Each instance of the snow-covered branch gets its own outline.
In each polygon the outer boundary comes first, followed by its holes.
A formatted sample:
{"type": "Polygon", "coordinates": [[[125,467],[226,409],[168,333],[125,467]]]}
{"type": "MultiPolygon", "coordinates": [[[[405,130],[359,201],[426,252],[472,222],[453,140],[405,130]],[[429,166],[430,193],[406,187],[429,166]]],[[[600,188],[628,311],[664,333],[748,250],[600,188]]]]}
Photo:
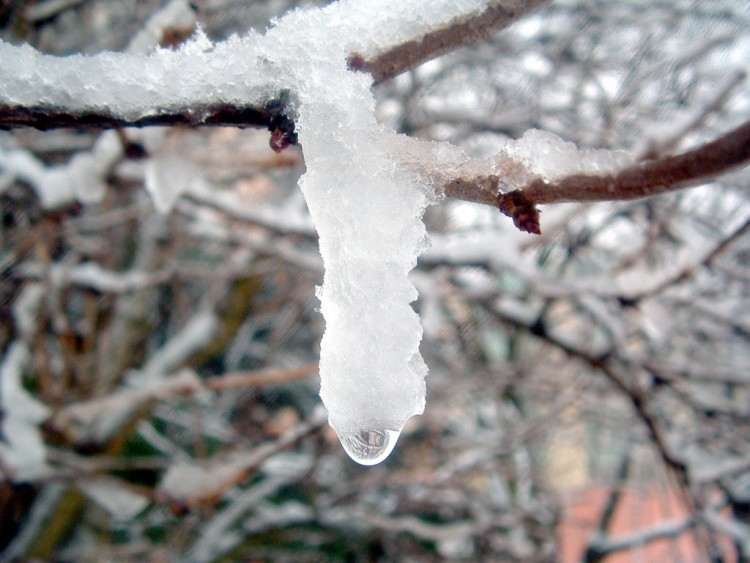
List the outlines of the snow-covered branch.
{"type": "Polygon", "coordinates": [[[226,459],[216,461],[208,466],[196,463],[188,464],[175,464],[165,474],[159,486],[159,496],[164,500],[172,500],[189,506],[216,501],[226,490],[244,479],[255,469],[273,455],[292,445],[308,434],[317,430],[326,422],[327,418],[324,409],[317,409],[309,420],[301,422],[276,440],[260,445],[248,452],[238,452],[226,459]]]}
{"type": "Polygon", "coordinates": [[[602,353],[594,354],[569,342],[549,328],[543,320],[529,321],[488,303],[488,309],[504,321],[527,330],[533,335],[539,338],[573,358],[577,359],[602,372],[612,384],[628,401],[647,431],[649,438],[665,464],[674,474],[680,486],[685,486],[688,480],[687,475],[688,468],[685,462],[668,441],[666,433],[649,403],[647,393],[636,381],[632,381],[616,362],[617,357],[613,350],[608,350],[602,353]]]}
{"type": "Polygon", "coordinates": [[[167,399],[196,394],[202,391],[222,391],[264,385],[276,385],[299,379],[308,377],[316,372],[318,368],[316,363],[298,368],[286,370],[266,370],[253,372],[231,373],[201,381],[191,370],[183,370],[169,377],[135,388],[125,388],[103,397],[84,402],[69,405],[54,414],[53,423],[57,428],[64,429],[75,423],[86,425],[92,424],[99,417],[123,410],[132,410],[149,401],[167,399]]]}
{"type": "MultiPolygon", "coordinates": [[[[301,90],[307,88],[290,56],[303,56],[287,45],[308,26],[322,23],[289,16],[264,36],[252,34],[214,45],[201,31],[179,51],[160,50],[149,55],[108,53],[91,57],[78,56],[61,59],[45,56],[28,47],[15,47],[0,42],[0,128],[33,127],[44,129],[63,127],[89,128],[138,127],[162,125],[265,127],[272,131],[271,146],[277,151],[298,140],[296,128],[301,90]]],[[[679,155],[662,157],[633,164],[620,154],[603,151],[579,151],[554,136],[532,135],[502,148],[497,157],[483,164],[464,158],[457,174],[455,156],[444,160],[447,151],[425,146],[421,150],[434,156],[431,162],[423,161],[418,174],[441,180],[433,187],[453,198],[492,205],[511,217],[522,231],[540,233],[537,205],[562,202],[617,201],[646,197],[691,187],[745,164],[750,160],[750,122],[715,140],[679,155]],[[577,164],[572,168],[561,159],[566,158],[577,164]]],[[[485,4],[479,1],[417,17],[402,13],[395,30],[372,32],[379,24],[364,17],[384,19],[382,26],[392,26],[395,16],[386,15],[386,7],[347,14],[346,49],[361,50],[349,58],[349,68],[369,71],[376,82],[389,78],[433,57],[482,38],[545,4],[545,0],[526,2],[503,0],[485,4]]],[[[341,16],[335,8],[320,13],[328,24],[341,16]]]]}
{"type": "MultiPolygon", "coordinates": [[[[0,89],[0,129],[31,127],[45,130],[64,127],[105,129],[123,127],[167,126],[171,125],[261,127],[293,133],[293,126],[285,116],[284,84],[275,91],[268,83],[262,59],[267,57],[259,37],[252,35],[213,46],[202,36],[188,48],[175,52],[161,51],[158,57],[148,58],[110,54],[93,57],[74,57],[58,62],[35,53],[33,49],[0,44],[0,53],[7,63],[0,66],[0,75],[5,82],[0,89]],[[75,83],[86,76],[101,78],[97,88],[75,83]],[[20,81],[30,82],[44,88],[24,88],[20,81]],[[169,83],[171,92],[164,88],[169,83]]],[[[360,32],[360,40],[351,42],[358,34],[346,32],[355,51],[349,57],[350,68],[369,71],[376,83],[395,76],[422,63],[462,46],[477,42],[550,1],[493,0],[486,2],[477,0],[447,9],[436,6],[420,15],[421,20],[401,17],[407,14],[403,8],[384,5],[368,12],[366,17],[355,11],[343,12],[344,24],[360,32]],[[372,29],[381,28],[380,32],[362,34],[364,23],[372,29]]],[[[340,14],[332,13],[324,25],[328,27],[340,14]]]]}
{"type": "Polygon", "coordinates": [[[538,180],[522,189],[526,198],[533,202],[541,204],[564,202],[615,201],[637,199],[695,186],[734,169],[746,165],[750,159],[750,122],[747,122],[715,140],[681,154],[645,161],[618,171],[614,174],[592,175],[574,175],[549,183],[538,180]]]}
{"type": "MultiPolygon", "coordinates": [[[[497,207],[511,218],[520,230],[536,233],[540,231],[538,212],[535,205],[569,202],[628,201],[681,190],[706,183],[718,176],[750,163],[750,121],[742,125],[716,139],[681,154],[662,157],[629,165],[616,165],[604,170],[595,162],[591,162],[590,171],[570,174],[555,174],[554,168],[546,164],[548,177],[534,176],[535,169],[526,162],[509,162],[504,173],[488,165],[483,172],[473,177],[457,177],[444,184],[444,191],[447,196],[497,207]],[[525,172],[526,176],[508,187],[508,176],[514,168],[525,172]],[[555,177],[549,177],[550,170],[555,177]],[[530,171],[531,179],[526,181],[530,171]]],[[[584,154],[569,155],[585,166],[587,156],[584,154]]],[[[549,145],[552,151],[562,152],[562,144],[553,142],[549,145]]]]}

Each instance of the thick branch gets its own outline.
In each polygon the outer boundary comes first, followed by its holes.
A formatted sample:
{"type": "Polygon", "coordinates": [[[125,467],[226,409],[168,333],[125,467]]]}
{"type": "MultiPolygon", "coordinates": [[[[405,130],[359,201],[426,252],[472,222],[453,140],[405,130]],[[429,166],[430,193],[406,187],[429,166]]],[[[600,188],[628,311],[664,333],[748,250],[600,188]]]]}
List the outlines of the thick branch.
{"type": "Polygon", "coordinates": [[[429,33],[421,37],[393,47],[366,60],[360,54],[353,54],[349,61],[351,67],[356,70],[363,70],[369,72],[377,83],[382,82],[439,56],[463,46],[471,44],[488,37],[492,32],[508,26],[520,18],[546,4],[550,0],[494,0],[484,11],[468,17],[455,19],[447,26],[429,33]]]}
{"type": "Polygon", "coordinates": [[[568,202],[615,201],[632,200],[684,189],[705,183],[711,179],[738,167],[747,165],[750,160],[750,121],[717,139],[681,154],[642,162],[610,175],[573,175],[551,183],[538,180],[521,190],[527,199],[537,204],[568,202]]]}
{"type": "Polygon", "coordinates": [[[494,174],[471,178],[456,178],[444,184],[444,194],[450,197],[497,207],[512,219],[520,230],[539,234],[539,222],[535,205],[568,202],[628,201],[681,190],[703,184],[720,175],[750,163],[750,120],[717,139],[680,154],[644,161],[609,174],[576,174],[548,182],[538,178],[521,188],[500,194],[499,184],[502,179],[502,175],[494,174]]]}

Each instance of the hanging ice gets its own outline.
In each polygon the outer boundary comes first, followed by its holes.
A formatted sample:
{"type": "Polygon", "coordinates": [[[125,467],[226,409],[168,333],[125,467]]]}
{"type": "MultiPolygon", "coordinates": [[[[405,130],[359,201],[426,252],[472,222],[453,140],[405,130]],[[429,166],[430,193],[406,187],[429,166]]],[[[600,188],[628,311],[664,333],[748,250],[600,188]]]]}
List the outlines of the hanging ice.
{"type": "MultiPolygon", "coordinates": [[[[319,57],[314,68],[299,68],[305,76],[293,76],[289,82],[300,84],[295,122],[307,170],[300,183],[319,236],[320,251],[325,265],[324,281],[318,292],[326,325],[320,357],[321,397],[328,410],[330,425],[335,429],[346,452],[356,461],[367,466],[384,460],[392,450],[407,419],[424,411],[426,368],[418,349],[422,334],[419,318],[409,304],[417,298],[417,291],[407,277],[427,239],[421,216],[428,202],[428,195],[416,175],[398,166],[388,154],[387,138],[374,116],[374,101],[368,77],[346,70],[347,50],[336,39],[299,48],[313,48],[319,57]]],[[[286,32],[285,25],[299,25],[286,17],[269,35],[286,32]]]]}

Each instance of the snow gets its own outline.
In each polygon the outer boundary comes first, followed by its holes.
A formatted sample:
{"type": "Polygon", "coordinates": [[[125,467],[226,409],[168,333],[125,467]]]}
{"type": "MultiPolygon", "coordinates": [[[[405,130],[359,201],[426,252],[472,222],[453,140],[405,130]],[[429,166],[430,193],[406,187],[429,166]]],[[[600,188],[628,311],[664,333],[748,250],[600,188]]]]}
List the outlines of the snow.
{"type": "Polygon", "coordinates": [[[526,132],[521,139],[509,142],[502,150],[500,155],[505,155],[522,163],[529,172],[541,176],[543,180],[550,181],[569,175],[580,173],[603,173],[610,172],[629,165],[633,163],[633,158],[629,153],[622,151],[587,149],[579,149],[573,142],[566,142],[556,135],[550,132],[532,129],[526,132]]]}
{"type": "Polygon", "coordinates": [[[102,441],[109,437],[119,426],[133,409],[144,400],[166,396],[175,390],[196,391],[200,384],[193,372],[179,369],[189,356],[195,353],[212,341],[219,328],[219,320],[213,312],[207,310],[199,309],[185,324],[180,331],[173,336],[158,350],[154,352],[150,359],[141,369],[128,372],[125,379],[126,388],[103,399],[73,406],[57,415],[59,422],[70,416],[81,425],[76,429],[80,434],[81,440],[85,436],[93,440],[102,441]]]}
{"type": "Polygon", "coordinates": [[[152,158],[146,163],[145,186],[151,197],[157,210],[162,213],[169,213],[182,195],[187,192],[192,182],[199,176],[199,172],[192,163],[182,158],[170,154],[152,158]]]}
{"type": "Polygon", "coordinates": [[[202,385],[200,380],[194,372],[188,369],[183,369],[177,373],[160,381],[151,382],[136,388],[126,388],[102,397],[87,402],[75,403],[57,412],[54,421],[57,426],[69,426],[74,423],[81,426],[89,426],[98,425],[100,433],[103,426],[109,426],[101,420],[116,418],[124,412],[130,412],[149,401],[160,399],[168,399],[177,395],[187,393],[196,393],[202,390],[202,385]]]}
{"type": "MultiPolygon", "coordinates": [[[[388,156],[388,148],[374,115],[374,101],[367,76],[347,70],[346,58],[352,49],[334,33],[318,31],[307,36],[300,48],[316,52],[318,69],[297,68],[291,59],[283,66],[300,74],[290,79],[298,85],[299,106],[296,127],[308,170],[299,182],[319,236],[320,251],[325,267],[324,281],[318,292],[326,325],[320,356],[321,397],[328,410],[330,425],[336,430],[349,456],[366,466],[383,460],[390,453],[406,420],[424,410],[426,367],[418,351],[422,333],[418,317],[409,305],[418,295],[407,274],[415,266],[418,253],[426,246],[426,233],[421,217],[430,196],[415,174],[397,165],[388,156]]],[[[270,35],[309,23],[293,18],[282,20],[270,35]]]]}
{"type": "Polygon", "coordinates": [[[219,328],[219,320],[213,312],[208,310],[199,310],[192,318],[188,319],[183,328],[168,341],[164,346],[154,353],[144,367],[137,372],[129,373],[127,379],[129,384],[137,387],[157,382],[181,366],[190,355],[197,352],[213,340],[219,328]]]}
{"type": "Polygon", "coordinates": [[[196,15],[188,0],[171,0],[162,9],[152,15],[141,30],[133,38],[128,45],[127,52],[137,54],[146,54],[162,41],[164,28],[179,28],[192,29],[196,24],[196,15]]]}
{"type": "Polygon", "coordinates": [[[149,499],[144,495],[129,489],[114,480],[99,478],[80,483],[79,486],[86,495],[107,511],[112,518],[121,521],[128,521],[135,517],[149,505],[149,499]]]}
{"type": "MultiPolygon", "coordinates": [[[[387,6],[356,2],[342,2],[318,11],[297,11],[282,19],[267,35],[274,51],[264,53],[283,80],[279,87],[291,86],[299,101],[295,123],[307,170],[300,183],[319,236],[320,250],[325,269],[323,285],[317,290],[327,328],[320,347],[321,397],[328,410],[330,425],[336,430],[348,455],[365,466],[380,462],[390,454],[405,422],[424,409],[426,366],[418,351],[423,329],[410,304],[418,295],[408,276],[420,251],[427,247],[427,235],[420,217],[435,195],[422,176],[392,157],[398,139],[376,122],[374,100],[367,75],[349,72],[345,61],[351,52],[372,53],[378,45],[395,44],[424,30],[424,19],[415,16],[413,8],[398,2],[386,2],[387,6]],[[298,36],[288,50],[280,46],[288,36],[298,36]],[[373,20],[386,18],[382,25],[373,25],[373,20]]],[[[482,6],[479,2],[436,2],[430,13],[438,22],[482,6]]]]}
{"type": "Polygon", "coordinates": [[[72,419],[80,424],[76,429],[81,440],[86,439],[102,441],[108,438],[124,421],[130,412],[145,400],[172,395],[173,391],[196,392],[201,384],[192,371],[179,369],[189,356],[195,353],[212,341],[219,328],[219,319],[210,311],[199,309],[191,318],[186,321],[184,327],[151,356],[150,360],[139,370],[128,372],[125,379],[125,389],[101,399],[74,405],[57,414],[58,423],[63,424],[68,419],[72,419]]]}
{"type": "MultiPolygon", "coordinates": [[[[105,194],[107,173],[122,158],[122,146],[116,132],[108,131],[101,134],[90,151],[79,153],[67,164],[48,167],[26,151],[18,150],[0,151],[0,172],[6,177],[12,177],[29,184],[39,197],[42,208],[53,209],[60,207],[75,199],[85,204],[99,203],[105,194]]],[[[87,69],[88,64],[96,58],[79,56],[62,59],[41,55],[29,46],[15,47],[0,41],[0,99],[10,104],[55,105],[65,106],[64,99],[78,103],[87,101],[79,87],[85,92],[96,92],[102,84],[86,83],[85,77],[97,68],[87,69]]],[[[161,41],[161,28],[170,25],[184,25],[191,28],[195,21],[195,15],[186,0],[173,0],[150,18],[143,29],[135,36],[128,47],[129,54],[118,55],[124,58],[146,53],[161,41]]],[[[0,194],[4,189],[0,183],[0,194]]]]}
{"type": "Polygon", "coordinates": [[[41,205],[45,208],[55,208],[74,199],[72,183],[66,166],[62,166],[47,168],[37,159],[26,151],[18,150],[9,150],[0,152],[0,169],[4,176],[14,178],[31,185],[39,197],[41,205]]]}
{"type": "Polygon", "coordinates": [[[22,384],[22,372],[31,361],[31,354],[23,343],[15,342],[10,346],[0,367],[0,403],[3,412],[2,427],[4,442],[0,443],[0,459],[4,468],[10,471],[12,479],[17,482],[37,479],[45,475],[48,469],[46,462],[46,448],[39,429],[39,424],[46,420],[50,413],[49,409],[25,390],[22,384]]]}
{"type": "Polygon", "coordinates": [[[46,208],[51,209],[58,207],[74,199],[86,204],[99,202],[104,195],[106,174],[121,157],[122,149],[116,134],[109,132],[100,136],[90,152],[77,154],[68,164],[50,167],[46,167],[37,159],[25,151],[17,150],[0,151],[0,170],[6,175],[14,177],[31,185],[39,196],[41,205],[46,208]]]}
{"type": "Polygon", "coordinates": [[[46,291],[42,283],[30,283],[25,285],[17,299],[13,302],[12,309],[14,319],[20,335],[25,341],[29,341],[33,336],[36,330],[38,314],[42,306],[46,291]]]}
{"type": "Polygon", "coordinates": [[[149,115],[152,107],[173,108],[199,107],[202,103],[219,102],[242,105],[254,104],[267,98],[280,87],[305,87],[303,83],[289,82],[290,73],[305,81],[308,71],[311,78],[323,76],[326,64],[333,62],[341,64],[352,51],[367,55],[389,45],[398,44],[454,18],[480,9],[487,4],[482,0],[438,0],[430,4],[429,9],[416,10],[408,3],[390,0],[375,4],[361,0],[350,0],[336,3],[319,10],[296,10],[276,22],[276,26],[264,36],[251,32],[241,37],[234,36],[221,43],[213,44],[201,31],[177,50],[163,48],[144,54],[147,35],[153,41],[150,32],[144,32],[143,40],[133,41],[133,53],[104,53],[93,56],[75,55],[62,59],[41,54],[28,45],[17,47],[0,41],[0,99],[10,104],[40,105],[108,110],[115,115],[130,119],[149,115]],[[343,56],[342,60],[332,61],[329,56],[343,56]]]}
{"type": "MultiPolygon", "coordinates": [[[[369,75],[347,70],[347,57],[355,52],[368,56],[487,6],[485,0],[436,0],[426,5],[398,0],[343,0],[322,8],[293,11],[275,22],[265,35],[252,32],[214,45],[201,30],[180,48],[147,50],[136,41],[131,52],[57,58],[44,55],[27,46],[15,47],[0,41],[0,98],[4,103],[104,111],[116,117],[134,119],[169,110],[201,111],[204,105],[222,103],[243,107],[260,105],[289,90],[296,131],[304,152],[306,172],[299,182],[318,234],[325,271],[323,284],[317,292],[326,322],[320,357],[321,397],[328,410],[330,422],[352,459],[369,466],[388,457],[406,420],[424,411],[426,366],[418,350],[423,328],[410,304],[418,295],[407,275],[429,243],[421,217],[427,205],[436,202],[444,183],[457,175],[468,178],[505,174],[500,190],[518,189],[534,176],[548,180],[574,172],[611,170],[629,160],[622,154],[580,150],[551,134],[534,130],[503,147],[495,158],[484,161],[469,159],[463,150],[445,143],[422,142],[395,134],[377,122],[369,75]]],[[[98,202],[103,194],[103,178],[122,153],[121,145],[113,134],[102,135],[93,151],[76,157],[66,168],[46,169],[27,155],[0,154],[0,167],[30,179],[47,207],[73,195],[83,202],[98,202]]],[[[139,373],[128,378],[150,382],[176,368],[186,349],[195,349],[216,331],[216,318],[199,315],[139,373]]],[[[164,158],[149,163],[145,181],[158,209],[168,212],[183,192],[200,185],[181,162],[164,158]]],[[[178,13],[186,15],[184,1],[178,13]]]]}
{"type": "Polygon", "coordinates": [[[211,465],[200,465],[196,463],[181,462],[170,466],[163,477],[159,485],[159,491],[171,500],[188,503],[191,499],[209,494],[222,484],[235,478],[243,471],[243,465],[230,462],[211,465]]]}

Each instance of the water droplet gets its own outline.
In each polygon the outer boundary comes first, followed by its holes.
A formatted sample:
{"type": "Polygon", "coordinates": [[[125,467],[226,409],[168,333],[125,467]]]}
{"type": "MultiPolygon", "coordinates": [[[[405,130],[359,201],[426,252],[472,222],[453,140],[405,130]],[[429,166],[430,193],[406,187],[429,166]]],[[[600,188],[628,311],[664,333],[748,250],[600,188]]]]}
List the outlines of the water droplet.
{"type": "Polygon", "coordinates": [[[344,449],[349,456],[355,461],[360,464],[368,466],[375,465],[385,460],[393,450],[400,435],[400,430],[382,429],[371,428],[349,433],[337,433],[344,449]]]}

